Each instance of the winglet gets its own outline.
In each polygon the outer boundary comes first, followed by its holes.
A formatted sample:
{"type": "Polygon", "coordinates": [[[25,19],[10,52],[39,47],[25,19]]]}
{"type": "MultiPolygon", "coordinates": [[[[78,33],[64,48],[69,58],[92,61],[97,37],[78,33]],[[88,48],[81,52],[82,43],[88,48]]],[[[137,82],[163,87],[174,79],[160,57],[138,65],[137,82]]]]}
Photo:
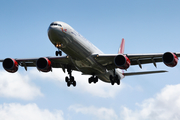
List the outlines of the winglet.
{"type": "Polygon", "coordinates": [[[124,54],[125,41],[123,37],[121,43],[119,50],[118,49],[118,54],[124,54]]]}

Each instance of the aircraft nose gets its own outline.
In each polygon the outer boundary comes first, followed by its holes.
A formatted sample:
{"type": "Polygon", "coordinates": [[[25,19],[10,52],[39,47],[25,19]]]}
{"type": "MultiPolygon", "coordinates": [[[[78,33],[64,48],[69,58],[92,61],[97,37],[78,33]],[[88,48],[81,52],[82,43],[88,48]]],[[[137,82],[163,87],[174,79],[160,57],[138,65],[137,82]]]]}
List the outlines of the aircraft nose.
{"type": "Polygon", "coordinates": [[[63,29],[61,24],[56,22],[52,22],[49,27],[47,33],[48,31],[48,36],[51,41],[58,40],[64,36],[64,32],[61,30],[63,29]]]}
{"type": "Polygon", "coordinates": [[[48,29],[48,31],[50,31],[56,28],[56,25],[53,23],[51,23],[48,29]]]}
{"type": "Polygon", "coordinates": [[[62,26],[57,24],[58,23],[53,23],[55,22],[51,23],[48,29],[48,34],[51,34],[59,32],[62,26]]]}
{"type": "Polygon", "coordinates": [[[48,33],[52,32],[54,29],[55,28],[50,25],[48,29],[48,33]]]}
{"type": "Polygon", "coordinates": [[[53,31],[56,32],[54,31],[58,32],[56,31],[61,32],[63,29],[62,24],[58,22],[52,22],[49,27],[48,29],[48,33],[49,31],[53,31]]]}
{"type": "Polygon", "coordinates": [[[49,26],[48,31],[48,37],[51,39],[57,39],[59,35],[60,37],[61,33],[57,28],[56,28],[52,26],[49,26]]]}

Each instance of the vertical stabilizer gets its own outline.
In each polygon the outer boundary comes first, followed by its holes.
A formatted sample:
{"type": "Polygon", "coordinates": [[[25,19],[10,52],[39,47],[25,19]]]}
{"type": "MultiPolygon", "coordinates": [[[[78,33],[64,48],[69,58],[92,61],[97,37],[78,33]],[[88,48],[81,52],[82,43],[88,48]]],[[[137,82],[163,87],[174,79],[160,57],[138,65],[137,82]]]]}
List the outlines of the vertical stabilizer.
{"type": "Polygon", "coordinates": [[[123,37],[121,43],[119,50],[118,49],[118,54],[124,54],[125,41],[123,37]]]}

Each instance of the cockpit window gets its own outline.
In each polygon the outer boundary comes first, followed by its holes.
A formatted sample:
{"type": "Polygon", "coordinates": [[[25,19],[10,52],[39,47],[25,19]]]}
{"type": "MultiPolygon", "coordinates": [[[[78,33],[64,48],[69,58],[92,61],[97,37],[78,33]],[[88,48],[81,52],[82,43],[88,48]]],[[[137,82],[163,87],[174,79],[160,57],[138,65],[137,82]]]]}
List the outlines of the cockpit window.
{"type": "Polygon", "coordinates": [[[50,26],[58,26],[62,27],[62,25],[57,23],[51,23],[50,26]]]}

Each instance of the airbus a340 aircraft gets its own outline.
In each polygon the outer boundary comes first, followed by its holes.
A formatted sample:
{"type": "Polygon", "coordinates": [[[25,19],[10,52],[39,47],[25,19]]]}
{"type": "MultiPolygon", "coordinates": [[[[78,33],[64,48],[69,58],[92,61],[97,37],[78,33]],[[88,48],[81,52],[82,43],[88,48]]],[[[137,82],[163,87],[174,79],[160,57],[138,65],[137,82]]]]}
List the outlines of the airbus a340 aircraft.
{"type": "Polygon", "coordinates": [[[178,61],[178,57],[180,57],[180,53],[175,53],[169,52],[157,54],[124,54],[124,46],[125,42],[123,38],[118,53],[119,54],[105,54],[87,40],[70,26],[63,22],[56,21],[56,22],[51,23],[48,29],[48,36],[53,45],[59,50],[55,52],[56,56],[54,57],[29,58],[25,59],[18,59],[8,58],[0,60],[2,63],[4,69],[8,72],[12,73],[17,72],[19,66],[24,67],[26,71],[28,67],[37,67],[38,71],[47,72],[52,71],[52,68],[61,68],[64,72],[67,70],[69,76],[65,78],[68,88],[71,84],[76,87],[76,82],[72,74],[73,70],[82,72],[83,75],[92,75],[87,82],[91,83],[94,82],[94,83],[98,82],[98,79],[102,80],[102,81],[110,83],[114,86],[114,83],[120,84],[120,80],[125,76],[156,73],[167,72],[165,71],[153,71],[124,73],[119,69],[123,69],[127,70],[131,65],[138,65],[141,69],[143,64],[153,63],[156,68],[156,62],[162,62],[169,67],[173,67],[177,65],[178,61]],[[62,56],[62,51],[68,55],[66,56],[62,56]]]}

